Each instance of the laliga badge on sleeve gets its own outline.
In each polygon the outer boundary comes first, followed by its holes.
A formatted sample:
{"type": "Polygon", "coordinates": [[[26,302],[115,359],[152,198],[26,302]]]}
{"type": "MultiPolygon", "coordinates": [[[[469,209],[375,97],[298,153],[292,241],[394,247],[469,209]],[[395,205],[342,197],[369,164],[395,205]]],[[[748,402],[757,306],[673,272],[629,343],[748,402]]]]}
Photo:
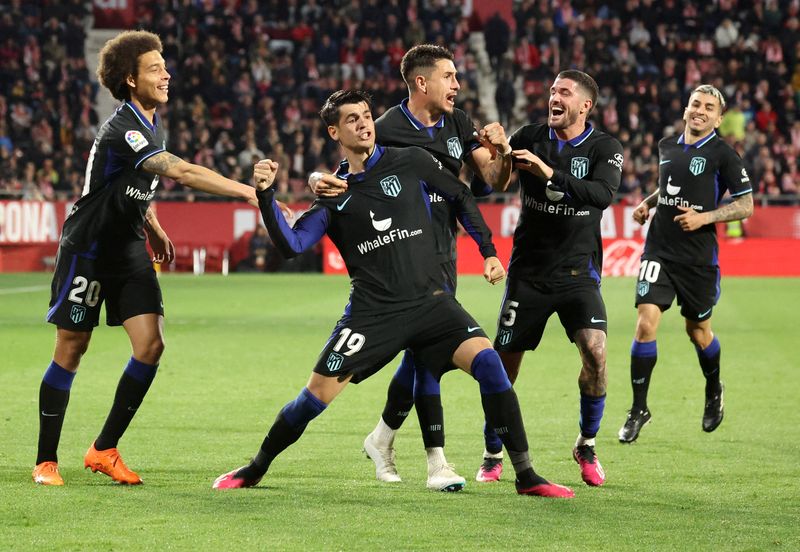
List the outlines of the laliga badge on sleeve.
{"type": "Polygon", "coordinates": [[[148,145],[148,141],[142,134],[142,133],[136,130],[128,130],[125,135],[125,139],[126,141],[134,152],[138,152],[139,151],[148,145]]]}

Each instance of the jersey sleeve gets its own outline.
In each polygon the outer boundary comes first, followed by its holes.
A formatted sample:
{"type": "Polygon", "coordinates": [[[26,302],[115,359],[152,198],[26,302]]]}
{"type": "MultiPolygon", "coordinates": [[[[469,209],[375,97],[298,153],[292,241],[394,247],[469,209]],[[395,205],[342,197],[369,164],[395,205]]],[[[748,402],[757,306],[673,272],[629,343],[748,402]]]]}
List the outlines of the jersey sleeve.
{"type": "Polygon", "coordinates": [[[470,156],[475,149],[482,147],[477,137],[477,132],[474,123],[468,114],[464,112],[456,111],[459,117],[459,133],[463,146],[465,157],[470,156]]]}
{"type": "Polygon", "coordinates": [[[748,193],[752,193],[752,187],[749,176],[739,155],[732,148],[726,147],[725,151],[719,171],[720,177],[720,185],[730,192],[731,197],[737,197],[748,193]]]}
{"type": "Polygon", "coordinates": [[[551,181],[556,187],[578,202],[601,209],[608,208],[621,182],[623,159],[623,149],[621,144],[615,139],[608,137],[597,144],[592,161],[591,179],[579,179],[564,171],[555,168],[551,181]]]}
{"type": "Polygon", "coordinates": [[[128,125],[131,127],[121,126],[108,136],[111,141],[111,148],[114,154],[123,159],[125,164],[133,167],[138,170],[144,161],[153,156],[166,150],[163,143],[155,143],[151,134],[143,132],[138,126],[128,125]]]}
{"type": "Polygon", "coordinates": [[[459,220],[466,231],[478,245],[481,253],[484,258],[496,256],[496,249],[492,241],[492,233],[488,226],[485,222],[472,194],[463,182],[444,169],[437,159],[423,150],[415,147],[411,161],[418,170],[419,177],[431,188],[435,189],[450,203],[454,205],[459,220]]]}
{"type": "Polygon", "coordinates": [[[292,258],[305,251],[317,243],[326,232],[329,220],[327,210],[319,201],[315,201],[311,208],[300,217],[293,227],[290,227],[274,199],[274,190],[271,186],[268,190],[256,192],[263,221],[271,238],[282,255],[286,258],[292,258]]]}

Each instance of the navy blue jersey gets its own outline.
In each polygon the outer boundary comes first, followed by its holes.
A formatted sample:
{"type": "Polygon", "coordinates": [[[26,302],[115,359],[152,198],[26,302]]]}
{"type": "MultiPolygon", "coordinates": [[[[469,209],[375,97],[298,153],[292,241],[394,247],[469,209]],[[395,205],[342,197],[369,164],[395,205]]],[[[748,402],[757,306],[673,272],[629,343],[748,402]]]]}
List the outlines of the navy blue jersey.
{"type": "Polygon", "coordinates": [[[350,174],[346,162],[341,165],[337,175],[348,181],[348,192],[335,198],[318,198],[307,212],[302,215],[293,227],[289,227],[273,199],[273,188],[257,193],[264,222],[275,244],[284,256],[291,257],[311,247],[327,233],[338,248],[348,269],[352,286],[349,311],[353,313],[381,313],[415,306],[429,299],[443,288],[441,270],[436,257],[434,234],[427,186],[455,204],[462,224],[478,244],[484,257],[497,255],[489,231],[468,188],[448,171],[430,154],[419,148],[384,148],[376,145],[362,173],[350,174]]]}
{"type": "Polygon", "coordinates": [[[524,125],[511,136],[510,143],[514,150],[528,149],[555,170],[551,179],[563,193],[547,188],[547,180],[539,178],[527,171],[520,170],[521,213],[514,235],[512,254],[509,266],[509,276],[522,276],[534,280],[548,280],[559,277],[600,279],[603,258],[600,225],[603,210],[608,207],[620,183],[623,160],[622,147],[618,140],[588,125],[582,134],[568,141],[561,141],[546,124],[524,125]]]}
{"type": "Polygon", "coordinates": [[[673,218],[683,213],[678,207],[691,208],[700,213],[708,212],[717,208],[727,190],[733,198],[750,193],[752,189],[749,177],[741,159],[734,149],[713,133],[691,145],[686,144],[683,135],[664,138],[659,143],[659,189],[658,204],[646,237],[645,253],[692,265],[718,265],[718,247],[716,235],[716,225],[710,224],[691,232],[685,232],[673,218]]]}
{"type": "MultiPolygon", "coordinates": [[[[454,109],[452,113],[445,113],[433,127],[426,127],[409,112],[406,99],[400,104],[389,109],[375,122],[377,142],[382,145],[396,147],[417,146],[424,149],[437,158],[448,171],[458,178],[464,160],[480,145],[476,137],[473,123],[468,115],[460,109],[454,109]]],[[[450,262],[456,259],[455,237],[457,230],[455,210],[444,199],[441,195],[431,191],[430,196],[438,258],[440,263],[450,262]]]]}
{"type": "Polygon", "coordinates": [[[89,156],[82,196],[74,205],[64,224],[61,237],[60,246],[69,252],[95,255],[105,263],[124,266],[141,260],[142,252],[146,254],[143,229],[144,217],[158,185],[159,176],[140,170],[142,163],[148,158],[165,150],[165,133],[156,114],[152,125],[132,103],[125,101],[102,126],[95,140],[89,156]],[[136,261],[130,258],[135,255],[136,261]]]}

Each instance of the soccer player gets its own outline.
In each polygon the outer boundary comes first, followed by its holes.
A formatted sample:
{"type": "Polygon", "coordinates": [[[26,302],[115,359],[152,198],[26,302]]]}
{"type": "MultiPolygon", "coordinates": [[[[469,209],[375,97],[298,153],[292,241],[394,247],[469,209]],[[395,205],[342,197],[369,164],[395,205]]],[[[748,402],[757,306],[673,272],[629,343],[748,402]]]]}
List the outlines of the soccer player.
{"type": "MultiPolygon", "coordinates": [[[[418,146],[432,154],[453,176],[458,176],[464,161],[478,176],[472,192],[479,197],[506,186],[512,169],[511,149],[503,128],[499,123],[490,123],[476,133],[472,119],[463,111],[453,106],[460,86],[452,52],[438,45],[424,44],[412,47],[401,60],[401,73],[408,87],[409,96],[398,105],[391,108],[376,121],[377,142],[383,146],[401,147],[418,146]]],[[[364,440],[364,450],[375,464],[377,480],[388,482],[401,482],[395,463],[394,438],[414,405],[419,419],[428,465],[427,487],[434,489],[453,488],[455,484],[465,485],[465,480],[452,469],[444,454],[445,438],[439,379],[427,377],[416,378],[413,354],[407,350],[388,388],[386,405],[375,428],[364,440]]],[[[457,281],[456,266],[456,237],[457,230],[455,208],[433,190],[429,195],[431,206],[438,263],[441,267],[446,291],[455,294],[457,281]]],[[[346,182],[331,175],[319,175],[309,180],[312,188],[323,197],[334,197],[346,190],[346,182]]]]}
{"type": "MultiPolygon", "coordinates": [[[[621,144],[614,138],[596,129],[586,121],[596,102],[599,87],[588,74],[568,69],[558,74],[550,90],[548,124],[529,124],[518,129],[510,138],[515,163],[520,175],[522,209],[514,236],[506,292],[500,315],[494,346],[499,353],[512,383],[517,379],[524,351],[537,349],[549,317],[556,312],[568,337],[577,347],[582,363],[578,382],[580,393],[580,430],[572,455],[580,466],[583,480],[591,486],[603,485],[606,477],[594,451],[595,439],[603,413],[606,393],[606,311],[600,288],[603,258],[600,225],[603,210],[608,207],[620,183],[623,160],[621,144]]],[[[501,440],[487,429],[484,461],[475,478],[480,481],[496,481],[501,473],[494,464],[501,451],[501,440]]]]}
{"type": "MultiPolygon", "coordinates": [[[[516,396],[496,354],[482,329],[443,287],[436,255],[427,191],[422,181],[456,203],[462,223],[479,245],[485,260],[484,277],[493,284],[503,278],[504,272],[491,241],[491,235],[468,189],[429,154],[420,148],[386,148],[375,145],[375,133],[368,95],[358,91],[338,91],[328,98],[321,112],[330,136],[340,144],[346,155],[337,174],[348,181],[348,194],[336,198],[318,199],[291,229],[276,209],[271,177],[256,184],[263,219],[277,247],[288,257],[308,249],[327,233],[341,252],[351,278],[351,296],[345,311],[324,347],[305,388],[281,410],[251,464],[217,477],[213,486],[218,489],[252,487],[259,482],[276,456],[299,438],[310,421],[323,412],[350,381],[358,383],[379,370],[399,352],[410,347],[418,363],[435,379],[448,360],[477,379],[486,416],[499,430],[517,473],[516,489],[519,494],[566,498],[575,496],[570,489],[547,482],[532,470],[523,423],[516,396]]],[[[268,159],[264,164],[276,170],[278,165],[268,159]]]]}
{"type": "Polygon", "coordinates": [[[685,129],[682,135],[663,138],[659,144],[659,188],[635,209],[632,217],[642,225],[648,220],[652,208],[657,207],[646,237],[636,289],[637,324],[631,350],[631,378],[633,402],[626,421],[619,432],[619,442],[630,443],[637,439],[642,428],[651,418],[647,397],[652,372],[657,360],[657,331],[663,311],[667,310],[675,297],[685,320],[685,329],[696,350],[700,366],[706,381],[702,430],[713,432],[723,420],[723,385],[720,379],[720,344],[711,327],[712,310],[720,295],[720,275],[715,223],[739,220],[749,217],[753,211],[752,189],[749,177],[738,154],[715,131],[721,124],[725,103],[722,93],[712,85],[700,85],[693,91],[684,112],[685,129]],[[721,199],[727,190],[733,201],[720,207],[721,199]]]}
{"type": "Polygon", "coordinates": [[[34,482],[47,485],[64,485],[58,470],[57,448],[73,380],[105,301],[107,325],[125,327],[133,350],[119,382],[113,404],[100,434],[85,454],[84,466],[105,474],[121,484],[141,484],[141,478],[124,464],[116,447],[154,379],[164,347],[162,294],[145,243],[145,234],[154,252],[156,262],[173,260],[174,248],[149,206],[161,176],[166,176],[197,190],[243,199],[257,206],[254,188],[222,177],[206,168],[183,161],[165,150],[165,132],[155,108],[167,101],[170,77],[161,54],[162,46],[159,37],[146,31],[121,32],[101,49],[97,74],[101,82],[122,104],[100,129],[89,156],[83,193],[65,221],[61,235],[47,320],[57,326],[54,356],[42,379],[39,396],[40,428],[34,482]]]}

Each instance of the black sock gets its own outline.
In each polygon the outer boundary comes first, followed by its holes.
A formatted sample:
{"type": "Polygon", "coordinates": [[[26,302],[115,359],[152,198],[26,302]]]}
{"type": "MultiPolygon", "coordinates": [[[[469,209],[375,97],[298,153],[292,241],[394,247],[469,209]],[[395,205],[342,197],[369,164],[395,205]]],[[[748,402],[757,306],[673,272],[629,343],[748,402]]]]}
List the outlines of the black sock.
{"type": "Polygon", "coordinates": [[[510,389],[497,393],[481,393],[481,399],[486,419],[502,441],[507,450],[512,451],[527,452],[528,448],[527,438],[517,396],[514,390],[510,389]]]}
{"type": "Polygon", "coordinates": [[[119,441],[129,425],[142,402],[154,378],[158,365],[149,365],[142,363],[131,357],[129,362],[119,381],[113,404],[103,427],[95,443],[95,449],[104,450],[117,447],[119,441]]]}
{"type": "Polygon", "coordinates": [[[293,426],[287,421],[282,410],[275,419],[256,456],[249,464],[238,471],[235,477],[247,479],[257,479],[262,477],[268,470],[272,462],[280,453],[298,440],[302,435],[308,424],[293,426]]]}
{"type": "Polygon", "coordinates": [[[395,377],[391,381],[387,393],[387,399],[382,416],[385,423],[391,428],[395,430],[400,428],[409,414],[411,409],[414,405],[413,390],[413,386],[406,386],[399,378],[395,377]]]}
{"type": "Polygon", "coordinates": [[[57,462],[57,450],[67,406],[69,401],[70,391],[75,373],[68,371],[52,361],[45,373],[40,387],[39,398],[39,415],[40,427],[36,465],[48,461],[57,462]]]}
{"type": "Polygon", "coordinates": [[[657,345],[655,340],[650,342],[639,342],[634,339],[631,349],[631,361],[630,368],[633,399],[632,410],[647,410],[647,396],[652,373],[657,361],[657,345]]]}
{"type": "Polygon", "coordinates": [[[717,394],[721,391],[720,374],[720,367],[721,347],[718,340],[715,336],[710,344],[704,349],[696,348],[700,366],[706,380],[705,392],[707,399],[717,394]]]}
{"type": "Polygon", "coordinates": [[[39,394],[39,415],[40,427],[36,465],[48,461],[57,462],[57,450],[66,409],[69,401],[70,391],[57,389],[42,381],[39,394]]]}
{"type": "Polygon", "coordinates": [[[519,488],[529,488],[537,485],[549,483],[546,479],[537,474],[533,468],[530,467],[522,471],[516,473],[516,479],[519,483],[519,488]]]}
{"type": "Polygon", "coordinates": [[[309,422],[319,415],[326,409],[327,405],[313,395],[307,388],[303,388],[296,399],[286,404],[280,411],[268,432],[256,456],[249,465],[239,470],[236,475],[237,478],[254,479],[259,479],[266,473],[272,462],[280,453],[298,440],[305,430],[309,422]]]}
{"type": "Polygon", "coordinates": [[[415,402],[415,406],[419,420],[424,446],[425,448],[438,447],[444,447],[445,443],[445,436],[443,428],[443,411],[441,399],[441,395],[425,395],[417,398],[415,402]]]}

